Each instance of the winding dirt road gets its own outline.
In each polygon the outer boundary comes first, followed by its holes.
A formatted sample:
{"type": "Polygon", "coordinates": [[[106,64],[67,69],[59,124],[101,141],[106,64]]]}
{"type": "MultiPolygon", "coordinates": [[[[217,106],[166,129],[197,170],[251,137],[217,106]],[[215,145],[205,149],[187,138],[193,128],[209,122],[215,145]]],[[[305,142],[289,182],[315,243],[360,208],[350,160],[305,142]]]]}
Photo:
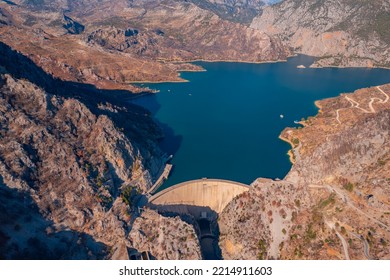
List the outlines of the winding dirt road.
{"type": "Polygon", "coordinates": [[[377,219],[374,217],[368,214],[357,207],[353,204],[348,196],[338,189],[332,186],[328,185],[319,185],[311,184],[310,183],[309,188],[325,188],[332,192],[336,193],[346,204],[355,210],[359,213],[365,216],[369,219],[373,221],[384,228],[388,231],[390,232],[390,227],[377,219]]]}
{"type": "Polygon", "coordinates": [[[366,110],[366,109],[360,107],[360,103],[347,96],[344,96],[347,101],[351,104],[351,106],[347,108],[341,108],[336,110],[336,119],[339,124],[343,124],[340,120],[340,111],[343,110],[347,109],[354,108],[358,109],[365,113],[370,113],[368,114],[376,113],[376,111],[373,105],[375,101],[380,104],[384,104],[388,102],[390,98],[389,95],[384,92],[380,87],[380,86],[375,87],[384,95],[385,95],[385,99],[382,99],[378,97],[372,97],[369,102],[368,106],[370,110],[366,110]]]}
{"type": "Polygon", "coordinates": [[[372,260],[373,258],[370,256],[369,251],[369,244],[366,239],[362,236],[360,236],[357,234],[353,232],[348,231],[348,233],[362,241],[364,247],[363,248],[364,254],[368,260],[372,260]]]}

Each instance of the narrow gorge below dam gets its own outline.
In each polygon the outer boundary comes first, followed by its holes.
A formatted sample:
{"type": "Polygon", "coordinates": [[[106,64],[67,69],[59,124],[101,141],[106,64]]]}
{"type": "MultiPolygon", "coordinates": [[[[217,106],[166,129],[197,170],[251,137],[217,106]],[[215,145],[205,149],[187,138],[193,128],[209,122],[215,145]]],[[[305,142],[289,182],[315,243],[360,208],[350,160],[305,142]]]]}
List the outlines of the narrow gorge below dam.
{"type": "Polygon", "coordinates": [[[390,82],[390,70],[384,69],[354,68],[309,68],[313,61],[311,57],[299,55],[284,62],[259,64],[224,62],[196,62],[196,64],[204,68],[205,72],[183,72],[180,76],[190,82],[182,83],[142,84],[160,92],[133,99],[131,102],[142,106],[151,111],[155,119],[164,130],[165,137],[161,142],[162,149],[168,154],[173,154],[172,163],[174,167],[168,180],[161,186],[160,190],[181,182],[203,178],[219,178],[249,184],[259,177],[283,179],[291,167],[287,152],[290,148],[289,144],[278,138],[284,128],[300,126],[293,121],[317,115],[318,109],[313,102],[317,100],[338,96],[342,93],[348,93],[360,88],[375,86],[390,82]],[[306,68],[297,68],[303,64],[306,68]]]}

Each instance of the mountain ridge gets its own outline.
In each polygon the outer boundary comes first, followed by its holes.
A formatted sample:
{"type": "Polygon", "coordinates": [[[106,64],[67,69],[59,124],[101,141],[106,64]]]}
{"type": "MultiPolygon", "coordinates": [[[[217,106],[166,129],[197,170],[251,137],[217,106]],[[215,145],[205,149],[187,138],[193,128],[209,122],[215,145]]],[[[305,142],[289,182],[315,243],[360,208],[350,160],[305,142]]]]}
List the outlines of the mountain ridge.
{"type": "Polygon", "coordinates": [[[390,64],[390,35],[388,27],[390,23],[390,3],[384,0],[374,1],[360,1],[340,0],[322,1],[306,0],[302,1],[292,0],[286,0],[282,2],[264,9],[262,14],[254,19],[250,26],[274,35],[279,36],[282,40],[293,48],[295,52],[313,56],[318,58],[312,67],[325,67],[329,66],[348,67],[381,67],[388,68],[390,64]]]}

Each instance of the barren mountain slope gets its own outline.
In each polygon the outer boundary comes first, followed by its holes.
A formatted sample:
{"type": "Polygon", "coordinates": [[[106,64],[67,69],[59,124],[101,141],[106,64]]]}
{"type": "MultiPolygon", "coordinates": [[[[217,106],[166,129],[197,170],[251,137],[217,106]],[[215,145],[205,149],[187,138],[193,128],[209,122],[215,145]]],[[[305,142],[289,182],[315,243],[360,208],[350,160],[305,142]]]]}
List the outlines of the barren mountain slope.
{"type": "MultiPolygon", "coordinates": [[[[156,144],[161,133],[144,109],[128,105],[119,106],[99,94],[84,96],[83,88],[56,81],[44,81],[50,77],[33,77],[40,72],[31,73],[31,78],[50,89],[55,89],[57,94],[52,94],[25,79],[15,79],[1,66],[0,85],[0,195],[0,259],[77,259],[128,258],[130,253],[138,248],[148,248],[149,238],[138,238],[144,234],[140,229],[131,227],[139,215],[136,203],[161,173],[165,158],[156,144]]],[[[151,253],[154,258],[176,258],[180,255],[176,249],[184,247],[184,241],[175,237],[172,230],[158,245],[162,247],[173,246],[169,254],[162,255],[158,246],[151,253]]],[[[193,226],[176,219],[164,218],[153,212],[143,217],[146,223],[158,223],[162,226],[185,229],[196,237],[193,226]]],[[[200,258],[199,242],[194,238],[192,247],[181,257],[186,258],[200,258]]],[[[28,70],[27,63],[20,60],[18,66],[28,70]]]]}
{"type": "Polygon", "coordinates": [[[242,23],[248,25],[253,19],[257,15],[261,14],[262,10],[266,4],[267,1],[259,0],[189,0],[193,3],[201,8],[209,10],[213,12],[223,19],[229,20],[230,21],[242,23]]]}
{"type": "Polygon", "coordinates": [[[357,0],[286,0],[278,4],[265,8],[262,14],[254,19],[250,26],[271,34],[277,34],[297,52],[321,58],[313,66],[318,67],[322,66],[385,67],[390,67],[390,2],[386,0],[377,0],[373,1],[357,0]]]}
{"type": "Polygon", "coordinates": [[[195,5],[186,1],[163,0],[159,1],[144,0],[124,1],[38,1],[15,1],[16,5],[0,2],[0,40],[28,56],[48,73],[66,80],[93,84],[99,87],[108,89],[117,88],[138,91],[130,83],[136,81],[183,81],[178,75],[178,70],[202,70],[198,67],[187,63],[176,63],[195,59],[244,61],[260,62],[286,59],[292,53],[279,40],[264,33],[241,24],[223,20],[211,11],[202,9],[195,5]]]}
{"type": "Polygon", "coordinates": [[[230,203],[221,215],[219,222],[221,231],[220,244],[225,259],[255,258],[308,259],[388,259],[390,255],[389,243],[390,239],[390,177],[390,85],[359,90],[352,94],[344,94],[339,97],[319,101],[320,112],[316,117],[310,118],[303,123],[305,127],[300,129],[286,128],[281,136],[294,147],[290,154],[295,165],[283,181],[259,179],[252,184],[253,189],[239,196],[230,203]]]}

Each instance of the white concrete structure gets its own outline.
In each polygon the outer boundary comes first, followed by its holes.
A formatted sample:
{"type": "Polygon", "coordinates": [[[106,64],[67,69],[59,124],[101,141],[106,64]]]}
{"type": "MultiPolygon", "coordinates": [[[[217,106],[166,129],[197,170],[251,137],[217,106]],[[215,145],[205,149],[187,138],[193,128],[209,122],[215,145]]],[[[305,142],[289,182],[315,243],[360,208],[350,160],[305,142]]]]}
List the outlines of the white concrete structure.
{"type": "Polygon", "coordinates": [[[204,179],[189,181],[178,184],[164,190],[156,194],[149,198],[149,203],[156,205],[187,205],[208,207],[217,213],[221,213],[222,211],[231,200],[238,195],[249,190],[250,186],[240,183],[231,181],[214,179],[208,179],[204,179]]]}

